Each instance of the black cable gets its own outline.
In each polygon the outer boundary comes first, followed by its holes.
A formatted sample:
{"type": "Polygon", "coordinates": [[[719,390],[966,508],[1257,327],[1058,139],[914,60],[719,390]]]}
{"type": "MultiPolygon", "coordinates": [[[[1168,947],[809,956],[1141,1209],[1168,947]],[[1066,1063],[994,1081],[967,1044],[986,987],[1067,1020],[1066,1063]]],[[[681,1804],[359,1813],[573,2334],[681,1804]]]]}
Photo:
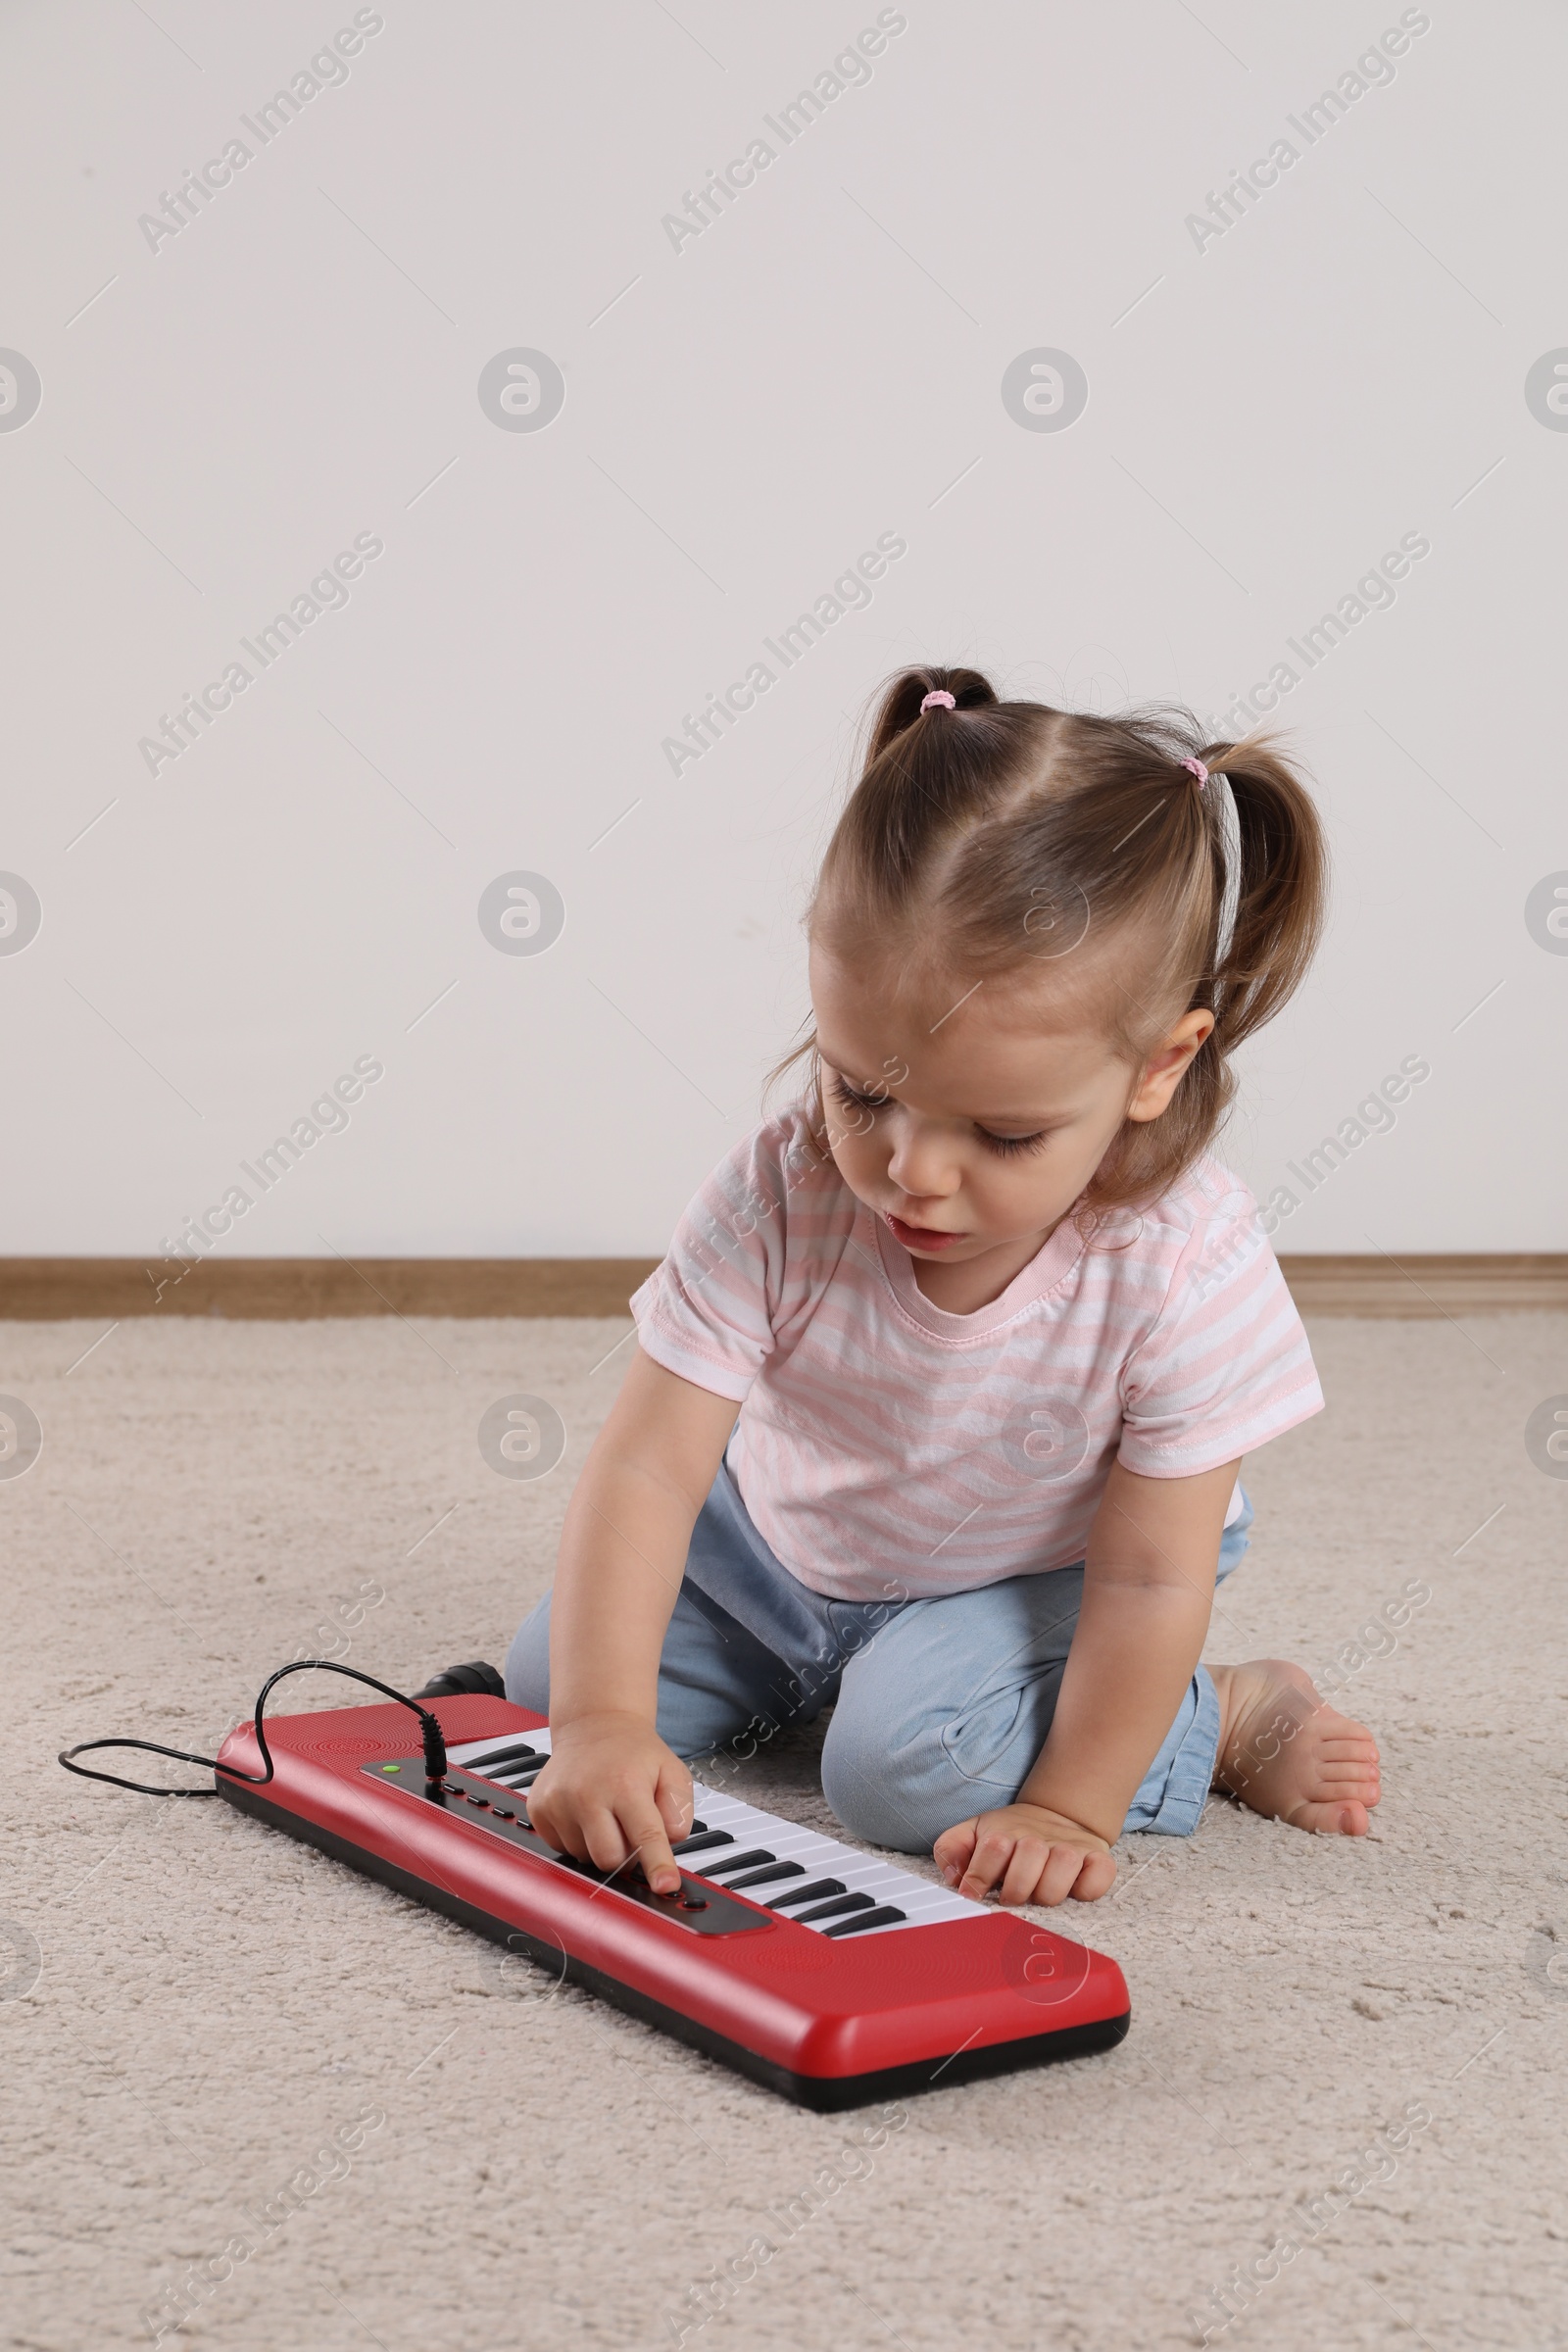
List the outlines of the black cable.
{"type": "Polygon", "coordinates": [[[105,1748],[132,1748],[207,1767],[241,1782],[263,1787],[273,1779],[275,1767],[266,1739],[263,1716],[266,1700],[276,1683],[294,1673],[317,1670],[335,1672],[365,1684],[412,1710],[420,1720],[426,1782],[439,1782],[449,1769],[444,1739],[438,1719],[415,1700],[369,1674],[329,1659],[305,1659],[285,1664],[269,1677],[257,1697],[253,1721],[256,1740],[266,1769],[259,1776],[239,1771],[211,1758],[134,1738],[107,1738],[85,1741],[59,1753],[57,1761],[69,1771],[136,1792],[157,1796],[203,1798],[218,1795],[218,1788],[158,1788],[81,1766],[72,1760],[82,1753],[105,1748]]]}

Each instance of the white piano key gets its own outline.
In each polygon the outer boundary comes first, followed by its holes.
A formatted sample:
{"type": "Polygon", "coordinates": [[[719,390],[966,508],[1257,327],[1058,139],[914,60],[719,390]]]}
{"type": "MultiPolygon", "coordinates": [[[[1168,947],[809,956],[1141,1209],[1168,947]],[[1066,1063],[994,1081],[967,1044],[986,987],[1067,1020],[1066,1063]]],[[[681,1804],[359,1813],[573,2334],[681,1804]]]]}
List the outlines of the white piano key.
{"type": "MultiPolygon", "coordinates": [[[[838,1878],[849,1892],[867,1894],[876,1905],[898,1907],[906,1918],[862,1932],[868,1937],[949,1920],[978,1920],[987,1916],[986,1908],[901,1867],[703,1785],[694,1782],[694,1814],[711,1830],[726,1831],[735,1840],[734,1847],[704,1852],[681,1862],[681,1867],[696,1877],[710,1877],[715,1885],[724,1886],[724,1855],[761,1846],[781,1861],[796,1861],[809,1878],[838,1878]]],[[[452,1765],[484,1775],[484,1758],[524,1742],[541,1755],[550,1753],[551,1736],[545,1728],[452,1745],[447,1752],[452,1765]]],[[[787,1893],[790,1881],[739,1891],[766,1907],[769,1896],[787,1893]]],[[[851,1913],[816,1922],[799,1921],[820,1935],[851,1913]]],[[[500,1766],[501,1775],[527,1770],[525,1760],[500,1766]]],[[[779,1917],[794,1917],[787,1908],[779,1917]]]]}

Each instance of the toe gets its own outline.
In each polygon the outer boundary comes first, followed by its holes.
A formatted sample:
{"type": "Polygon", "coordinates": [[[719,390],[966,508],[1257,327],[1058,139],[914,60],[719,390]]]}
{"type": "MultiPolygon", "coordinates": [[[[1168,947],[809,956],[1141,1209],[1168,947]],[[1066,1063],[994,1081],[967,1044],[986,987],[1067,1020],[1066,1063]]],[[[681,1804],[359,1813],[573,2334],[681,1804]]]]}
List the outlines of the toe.
{"type": "Polygon", "coordinates": [[[1285,1817],[1291,1826],[1316,1834],[1363,1837],[1369,1833],[1369,1821],[1366,1806],[1355,1800],[1336,1799],[1331,1801],[1308,1801],[1294,1808],[1285,1817]]]}

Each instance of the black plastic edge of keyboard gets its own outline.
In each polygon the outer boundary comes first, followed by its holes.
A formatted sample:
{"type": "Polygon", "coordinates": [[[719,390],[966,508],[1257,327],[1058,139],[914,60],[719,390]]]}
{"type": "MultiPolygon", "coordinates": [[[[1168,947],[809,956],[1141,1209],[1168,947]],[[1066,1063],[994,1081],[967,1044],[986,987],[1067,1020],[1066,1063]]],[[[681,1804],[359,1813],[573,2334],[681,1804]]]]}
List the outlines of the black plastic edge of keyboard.
{"type": "Polygon", "coordinates": [[[218,1793],[238,1810],[440,1912],[514,1953],[520,1952],[560,1979],[574,1984],[771,2090],[816,2112],[838,2112],[1109,2050],[1121,2042],[1130,2029],[1130,2010],[1112,2018],[964,2050],[955,2055],[843,2077],[805,2076],[784,2068],[568,1954],[562,1972],[562,1950],[362,1847],[221,1776],[216,1776],[218,1793]]]}

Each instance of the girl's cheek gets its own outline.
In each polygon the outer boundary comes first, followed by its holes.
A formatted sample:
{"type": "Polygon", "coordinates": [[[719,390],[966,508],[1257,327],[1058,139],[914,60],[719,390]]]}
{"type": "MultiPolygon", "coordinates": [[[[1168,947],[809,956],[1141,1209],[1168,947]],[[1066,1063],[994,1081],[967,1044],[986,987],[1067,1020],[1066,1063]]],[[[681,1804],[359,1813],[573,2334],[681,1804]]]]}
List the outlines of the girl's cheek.
{"type": "Polygon", "coordinates": [[[886,1161],[887,1153],[879,1151],[874,1133],[855,1134],[834,1127],[830,1132],[830,1144],[835,1162],[853,1189],[879,1178],[886,1161]]]}

